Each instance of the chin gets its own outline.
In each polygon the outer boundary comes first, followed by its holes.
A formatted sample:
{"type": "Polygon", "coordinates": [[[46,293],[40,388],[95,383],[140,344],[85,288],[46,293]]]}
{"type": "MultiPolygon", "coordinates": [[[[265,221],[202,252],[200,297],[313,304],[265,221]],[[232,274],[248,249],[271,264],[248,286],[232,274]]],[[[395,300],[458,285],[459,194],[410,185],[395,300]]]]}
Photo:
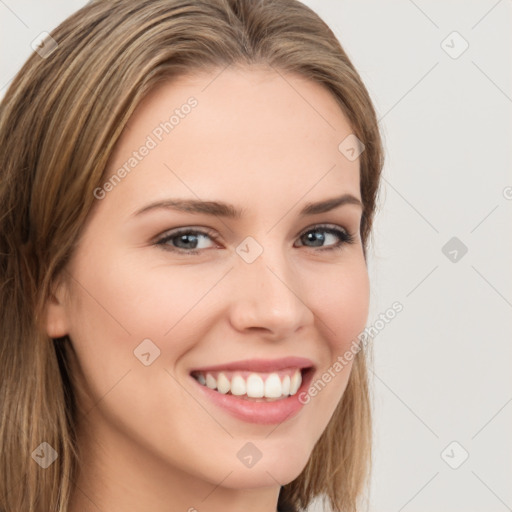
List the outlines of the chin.
{"type": "MultiPolygon", "coordinates": [[[[235,464],[226,462],[223,473],[227,474],[232,471],[228,478],[223,482],[223,486],[230,488],[246,489],[288,484],[297,478],[305,468],[312,451],[305,450],[303,446],[297,447],[296,443],[280,443],[279,447],[265,446],[265,440],[255,440],[254,445],[260,447],[261,457],[251,465],[246,465],[237,458],[235,464]]],[[[219,472],[218,468],[213,477],[218,480],[219,472]]]]}

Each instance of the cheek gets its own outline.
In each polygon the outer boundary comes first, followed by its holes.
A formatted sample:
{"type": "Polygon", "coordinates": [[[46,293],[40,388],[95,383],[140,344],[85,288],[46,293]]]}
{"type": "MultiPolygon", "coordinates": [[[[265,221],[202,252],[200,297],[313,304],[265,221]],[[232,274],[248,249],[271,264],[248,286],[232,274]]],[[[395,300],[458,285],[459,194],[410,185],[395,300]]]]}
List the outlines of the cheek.
{"type": "Polygon", "coordinates": [[[366,264],[363,258],[354,257],[347,259],[339,265],[332,266],[323,274],[311,274],[311,282],[308,286],[313,291],[311,295],[314,302],[311,306],[316,315],[320,317],[318,324],[318,328],[327,342],[330,350],[330,360],[334,360],[348,349],[356,338],[364,329],[367,321],[369,309],[370,287],[366,264]]]}
{"type": "Polygon", "coordinates": [[[206,318],[216,306],[210,300],[209,293],[226,271],[209,267],[155,264],[148,265],[139,258],[131,258],[124,255],[109,254],[106,250],[94,254],[85,252],[70,271],[75,280],[69,333],[92,395],[96,400],[103,395],[128,372],[133,371],[127,381],[138,375],[145,387],[155,376],[154,368],[172,367],[208,333],[204,331],[209,323],[206,318]],[[144,366],[144,356],[151,361],[150,366],[144,366]]]}
{"type": "Polygon", "coordinates": [[[107,338],[115,345],[116,341],[123,340],[125,348],[127,342],[132,344],[152,336],[157,340],[172,335],[173,328],[182,326],[187,321],[186,317],[190,314],[219,278],[216,272],[203,273],[177,265],[170,266],[150,267],[141,261],[132,261],[125,257],[110,258],[110,262],[102,262],[96,265],[84,264],[77,268],[76,279],[83,285],[75,289],[80,301],[79,309],[75,307],[74,317],[95,319],[93,323],[86,326],[91,333],[101,331],[101,338],[107,338]]]}
{"type": "Polygon", "coordinates": [[[314,305],[315,316],[319,317],[317,324],[325,342],[323,364],[317,371],[308,389],[300,398],[307,408],[314,410],[310,424],[311,434],[319,435],[326,426],[345,391],[360,344],[358,337],[365,328],[368,316],[370,287],[368,274],[364,258],[356,258],[349,260],[348,257],[343,264],[329,269],[329,273],[314,281],[310,286],[315,286],[314,305]]]}

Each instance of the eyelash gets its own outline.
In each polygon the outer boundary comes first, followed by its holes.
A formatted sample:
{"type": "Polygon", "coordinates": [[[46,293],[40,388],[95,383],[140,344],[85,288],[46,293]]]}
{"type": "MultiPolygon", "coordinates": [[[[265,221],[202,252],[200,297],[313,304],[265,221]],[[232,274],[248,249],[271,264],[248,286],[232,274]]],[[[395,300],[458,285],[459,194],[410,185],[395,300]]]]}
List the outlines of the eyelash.
{"type": "MultiPolygon", "coordinates": [[[[220,238],[212,231],[207,229],[203,230],[198,230],[187,228],[181,228],[169,233],[168,233],[156,241],[154,245],[161,246],[163,250],[179,253],[196,255],[208,249],[185,249],[168,246],[167,242],[182,235],[188,234],[199,235],[205,235],[209,237],[216,243],[220,238]]],[[[322,232],[331,234],[337,236],[341,241],[331,246],[316,248],[317,250],[322,251],[341,250],[345,244],[352,244],[356,242],[356,237],[346,230],[327,225],[319,225],[308,229],[299,235],[299,239],[306,234],[310,232],[322,232]]],[[[313,250],[316,247],[311,247],[313,250]]]]}

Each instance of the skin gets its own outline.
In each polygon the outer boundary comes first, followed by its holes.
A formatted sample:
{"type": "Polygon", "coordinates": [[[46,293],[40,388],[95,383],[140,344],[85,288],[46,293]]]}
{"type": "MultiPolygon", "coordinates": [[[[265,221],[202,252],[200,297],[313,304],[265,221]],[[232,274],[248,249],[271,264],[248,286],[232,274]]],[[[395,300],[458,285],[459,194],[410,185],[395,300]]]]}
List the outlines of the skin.
{"type": "Polygon", "coordinates": [[[122,166],[168,114],[194,96],[199,104],[121,182],[97,202],[86,223],[81,239],[47,307],[47,333],[53,338],[69,334],[76,356],[72,375],[79,382],[78,401],[83,411],[78,420],[79,443],[83,456],[69,512],[96,511],[275,511],[280,487],[298,477],[345,390],[353,362],[349,364],[295,416],[278,425],[258,425],[238,420],[203,397],[188,375],[191,368],[253,358],[278,358],[293,355],[312,359],[318,378],[366,327],[369,302],[369,280],[359,233],[362,209],[350,203],[324,213],[301,218],[298,213],[305,204],[349,193],[360,199],[359,160],[350,161],[337,149],[340,142],[353,131],[335,100],[324,87],[296,75],[278,73],[270,68],[250,67],[190,75],[159,86],[138,106],[109,163],[109,176],[122,166]],[[154,201],[171,197],[224,201],[246,210],[241,220],[160,209],[132,218],[134,212],[154,201]],[[213,230],[218,240],[201,235],[184,245],[177,236],[166,244],[181,254],[154,244],[159,236],[181,227],[213,230]],[[325,240],[316,243],[303,236],[321,224],[332,224],[353,234],[355,242],[330,251],[321,249],[339,243],[340,239],[319,229],[325,240]],[[160,349],[160,356],[146,367],[134,355],[135,348],[147,337],[160,349]],[[249,265],[235,250],[248,235],[254,238],[265,250],[249,265]],[[242,465],[236,454],[250,440],[263,455],[251,469],[242,465]],[[199,254],[190,254],[188,247],[199,247],[199,254]]]}

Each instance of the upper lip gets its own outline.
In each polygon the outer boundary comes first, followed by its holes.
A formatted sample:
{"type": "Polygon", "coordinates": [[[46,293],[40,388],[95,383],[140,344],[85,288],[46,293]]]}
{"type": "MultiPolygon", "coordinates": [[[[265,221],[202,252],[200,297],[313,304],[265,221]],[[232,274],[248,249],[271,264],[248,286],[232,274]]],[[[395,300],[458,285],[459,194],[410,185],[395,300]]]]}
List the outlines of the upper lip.
{"type": "Polygon", "coordinates": [[[234,361],[227,363],[218,364],[218,365],[193,368],[190,372],[200,372],[229,370],[234,371],[239,370],[243,371],[266,372],[278,371],[288,368],[308,368],[313,366],[313,362],[307,358],[291,356],[278,359],[255,359],[234,361]]]}

